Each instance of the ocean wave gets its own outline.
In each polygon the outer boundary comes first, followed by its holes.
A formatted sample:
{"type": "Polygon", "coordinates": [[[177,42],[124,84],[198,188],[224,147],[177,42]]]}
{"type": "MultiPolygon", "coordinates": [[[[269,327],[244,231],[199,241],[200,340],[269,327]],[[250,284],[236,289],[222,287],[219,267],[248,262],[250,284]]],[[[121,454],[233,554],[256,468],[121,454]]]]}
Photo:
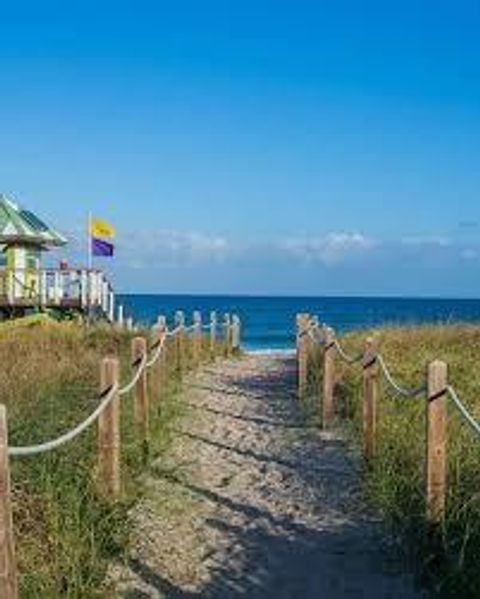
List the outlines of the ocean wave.
{"type": "Polygon", "coordinates": [[[287,356],[294,355],[296,350],[292,348],[290,349],[266,348],[262,348],[260,349],[245,349],[244,352],[248,355],[264,354],[273,355],[283,355],[287,356]]]}

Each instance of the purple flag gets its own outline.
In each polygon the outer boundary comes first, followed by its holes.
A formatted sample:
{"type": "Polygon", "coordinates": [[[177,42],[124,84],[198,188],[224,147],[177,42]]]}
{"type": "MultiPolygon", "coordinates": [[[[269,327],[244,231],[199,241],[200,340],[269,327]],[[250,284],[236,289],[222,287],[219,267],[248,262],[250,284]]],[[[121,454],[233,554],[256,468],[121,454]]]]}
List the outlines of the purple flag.
{"type": "Polygon", "coordinates": [[[92,254],[95,256],[112,257],[114,254],[114,245],[110,243],[100,239],[96,238],[92,238],[91,243],[92,241],[92,254]]]}

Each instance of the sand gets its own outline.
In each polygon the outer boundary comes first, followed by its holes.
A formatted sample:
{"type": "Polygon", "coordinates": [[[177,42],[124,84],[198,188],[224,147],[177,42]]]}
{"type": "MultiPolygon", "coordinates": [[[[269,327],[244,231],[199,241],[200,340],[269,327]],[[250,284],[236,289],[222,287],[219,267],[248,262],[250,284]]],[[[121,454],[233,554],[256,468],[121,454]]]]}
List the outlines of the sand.
{"type": "Polygon", "coordinates": [[[396,542],[386,533],[381,520],[366,504],[361,492],[359,469],[360,461],[344,441],[341,430],[323,432],[303,415],[295,395],[294,362],[290,356],[258,353],[233,360],[224,360],[188,378],[183,395],[187,408],[185,417],[176,426],[175,442],[168,454],[153,464],[144,481],[146,494],[130,513],[134,524],[132,548],[126,564],[113,564],[108,577],[114,586],[113,596],[134,598],[163,597],[175,599],[249,597],[352,599],[357,598],[413,599],[427,596],[416,588],[413,575],[409,574],[396,542]]]}

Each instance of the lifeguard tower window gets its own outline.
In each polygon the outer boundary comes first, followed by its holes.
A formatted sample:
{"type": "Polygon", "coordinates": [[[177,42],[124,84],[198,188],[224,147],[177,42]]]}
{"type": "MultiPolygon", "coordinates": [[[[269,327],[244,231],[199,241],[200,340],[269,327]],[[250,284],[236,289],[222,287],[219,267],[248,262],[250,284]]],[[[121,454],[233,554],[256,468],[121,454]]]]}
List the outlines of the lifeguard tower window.
{"type": "Polygon", "coordinates": [[[38,269],[39,267],[39,259],[38,255],[33,252],[28,252],[26,256],[26,265],[27,269],[38,269]]]}

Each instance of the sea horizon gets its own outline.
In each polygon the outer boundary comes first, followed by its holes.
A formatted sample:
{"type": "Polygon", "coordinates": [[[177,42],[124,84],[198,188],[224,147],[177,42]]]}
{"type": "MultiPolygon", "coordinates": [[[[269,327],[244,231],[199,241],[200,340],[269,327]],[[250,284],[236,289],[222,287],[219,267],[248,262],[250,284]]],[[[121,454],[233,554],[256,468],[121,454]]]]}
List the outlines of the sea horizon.
{"type": "Polygon", "coordinates": [[[368,294],[364,295],[354,294],[324,294],[320,295],[314,294],[278,294],[274,293],[270,294],[256,293],[207,293],[202,292],[198,293],[188,292],[133,292],[121,290],[116,292],[118,296],[154,296],[177,297],[227,297],[254,298],[307,299],[321,299],[325,298],[332,299],[398,299],[413,300],[417,299],[436,300],[457,300],[461,301],[466,300],[480,301],[480,295],[464,296],[435,295],[421,294],[417,295],[381,294],[368,294]]]}
{"type": "Polygon", "coordinates": [[[474,298],[409,297],[379,296],[286,296],[268,295],[131,293],[118,295],[118,303],[125,305],[125,314],[141,324],[152,325],[159,314],[164,314],[171,325],[176,310],[184,310],[188,323],[194,310],[200,310],[204,319],[208,319],[211,311],[215,311],[219,317],[224,313],[237,313],[242,320],[242,344],[245,350],[277,351],[291,350],[295,343],[295,315],[301,311],[317,315],[321,320],[341,333],[353,330],[374,328],[384,326],[467,323],[480,323],[480,299],[474,298]]]}

